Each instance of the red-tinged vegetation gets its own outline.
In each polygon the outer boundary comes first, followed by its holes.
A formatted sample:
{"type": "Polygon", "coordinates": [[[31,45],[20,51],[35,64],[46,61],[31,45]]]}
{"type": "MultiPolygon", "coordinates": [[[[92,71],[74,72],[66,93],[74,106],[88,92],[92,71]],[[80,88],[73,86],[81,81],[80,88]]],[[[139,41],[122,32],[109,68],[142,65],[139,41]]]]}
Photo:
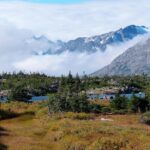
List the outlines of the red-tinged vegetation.
{"type": "Polygon", "coordinates": [[[20,114],[14,118],[9,119],[1,121],[0,125],[3,130],[0,130],[1,134],[0,138],[1,144],[5,145],[9,150],[68,150],[149,150],[150,144],[150,126],[146,125],[140,123],[140,114],[120,115],[107,115],[79,113],[70,113],[72,112],[64,113],[57,113],[48,115],[48,111],[46,107],[41,107],[41,104],[30,104],[16,103],[12,106],[11,102],[10,104],[3,104],[2,109],[6,111],[10,108],[14,112],[20,114]],[[104,118],[104,120],[101,119],[104,118]]]}

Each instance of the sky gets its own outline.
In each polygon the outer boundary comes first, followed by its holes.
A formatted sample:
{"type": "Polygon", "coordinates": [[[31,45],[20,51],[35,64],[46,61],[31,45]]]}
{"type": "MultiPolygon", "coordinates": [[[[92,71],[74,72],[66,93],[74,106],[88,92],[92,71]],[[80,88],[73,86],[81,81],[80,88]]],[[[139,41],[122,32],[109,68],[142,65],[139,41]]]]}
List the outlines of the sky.
{"type": "Polygon", "coordinates": [[[73,3],[77,3],[85,1],[83,0],[25,0],[25,1],[37,3],[54,3],[61,4],[65,4],[69,3],[69,4],[73,3]]]}
{"type": "Polygon", "coordinates": [[[0,0],[1,1],[6,2],[4,1],[10,2],[14,1],[12,2],[17,2],[24,1],[22,2],[27,2],[31,3],[29,2],[34,3],[42,3],[40,4],[45,3],[49,4],[47,3],[52,4],[67,4],[76,3],[80,3],[88,0],[0,0]]]}
{"type": "MultiPolygon", "coordinates": [[[[66,41],[80,37],[86,37],[95,35],[99,35],[111,31],[127,26],[131,24],[140,25],[144,25],[150,28],[150,15],[149,11],[150,9],[150,5],[149,0],[133,0],[135,1],[127,0],[0,0],[0,27],[1,31],[0,38],[0,72],[5,71],[23,70],[28,71],[38,71],[54,75],[66,74],[70,70],[74,73],[79,72],[81,75],[84,70],[86,73],[90,73],[108,64],[117,56],[128,48],[129,44],[119,47],[114,52],[114,48],[109,48],[106,53],[101,53],[99,52],[92,55],[82,54],[78,53],[76,54],[68,53],[57,56],[58,55],[52,56],[33,56],[32,51],[33,46],[29,46],[25,43],[34,36],[38,36],[42,35],[53,41],[60,40],[66,41]],[[103,59],[105,55],[108,59],[103,59]]],[[[45,45],[42,43],[38,43],[39,47],[44,49],[45,45]]]]}

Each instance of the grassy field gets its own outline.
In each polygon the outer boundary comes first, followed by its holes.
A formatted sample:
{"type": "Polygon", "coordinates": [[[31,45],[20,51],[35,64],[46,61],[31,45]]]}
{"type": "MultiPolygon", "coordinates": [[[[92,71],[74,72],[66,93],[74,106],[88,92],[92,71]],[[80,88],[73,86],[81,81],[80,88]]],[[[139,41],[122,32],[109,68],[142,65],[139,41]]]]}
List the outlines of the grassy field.
{"type": "Polygon", "coordinates": [[[1,149],[16,150],[150,150],[150,126],[144,125],[139,122],[140,115],[102,115],[86,114],[82,113],[78,114],[74,113],[54,114],[50,116],[47,115],[47,108],[42,104],[35,104],[13,103],[8,104],[4,104],[0,107],[4,110],[11,111],[16,113],[19,115],[14,116],[14,118],[2,120],[0,122],[0,143],[1,149]],[[102,121],[101,118],[105,118],[112,119],[109,121],[102,121]]]}

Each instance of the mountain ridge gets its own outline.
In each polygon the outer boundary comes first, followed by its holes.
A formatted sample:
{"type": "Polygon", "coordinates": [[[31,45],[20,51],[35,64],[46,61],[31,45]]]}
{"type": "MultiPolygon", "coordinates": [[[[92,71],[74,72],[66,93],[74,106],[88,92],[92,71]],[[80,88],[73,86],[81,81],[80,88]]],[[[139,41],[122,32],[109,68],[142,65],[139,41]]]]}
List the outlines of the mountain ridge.
{"type": "Polygon", "coordinates": [[[136,37],[140,35],[142,35],[148,33],[148,28],[144,26],[130,25],[124,28],[121,28],[118,30],[103,34],[89,37],[80,37],[73,40],[69,40],[68,42],[58,41],[54,42],[50,40],[43,36],[39,37],[34,37],[30,40],[37,42],[44,41],[45,45],[44,49],[33,50],[33,53],[37,55],[51,55],[60,54],[67,51],[72,52],[78,52],[82,53],[85,52],[89,54],[99,51],[104,52],[109,45],[115,45],[131,40],[136,37]]]}
{"type": "Polygon", "coordinates": [[[91,76],[103,76],[108,75],[106,76],[121,75],[125,76],[130,75],[140,75],[145,74],[150,75],[150,37],[145,40],[146,41],[140,41],[142,42],[138,43],[124,52],[124,53],[120,55],[112,61],[112,63],[97,71],[91,74],[91,76]]]}

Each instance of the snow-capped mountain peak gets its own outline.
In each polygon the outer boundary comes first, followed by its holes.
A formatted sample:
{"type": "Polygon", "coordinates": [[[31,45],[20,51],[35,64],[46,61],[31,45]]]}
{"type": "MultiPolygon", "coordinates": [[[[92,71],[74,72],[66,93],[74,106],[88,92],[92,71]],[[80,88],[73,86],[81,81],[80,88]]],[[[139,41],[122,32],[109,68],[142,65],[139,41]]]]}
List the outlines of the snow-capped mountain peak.
{"type": "Polygon", "coordinates": [[[117,45],[131,40],[138,36],[143,35],[149,32],[149,30],[147,27],[143,26],[141,26],[131,25],[124,28],[120,28],[119,30],[110,32],[105,34],[89,37],[80,37],[76,39],[68,41],[69,42],[57,41],[55,42],[51,41],[44,36],[34,37],[28,41],[28,44],[33,46],[31,47],[34,53],[38,55],[45,55],[60,54],[66,51],[73,52],[84,52],[89,53],[89,54],[97,51],[101,51],[103,52],[106,50],[107,46],[113,45],[117,45]]]}

